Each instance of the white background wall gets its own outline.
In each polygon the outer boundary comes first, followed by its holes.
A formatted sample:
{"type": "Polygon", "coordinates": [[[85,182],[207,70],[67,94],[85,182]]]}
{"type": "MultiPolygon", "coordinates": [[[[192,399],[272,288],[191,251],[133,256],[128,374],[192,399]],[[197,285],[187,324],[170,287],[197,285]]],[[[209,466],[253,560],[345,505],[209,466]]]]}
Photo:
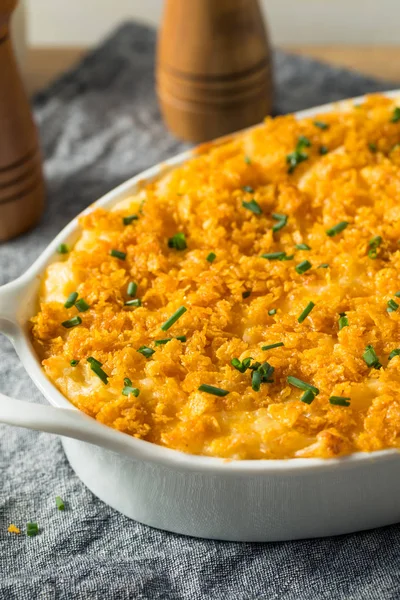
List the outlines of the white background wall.
{"type": "MultiPolygon", "coordinates": [[[[273,42],[277,44],[333,44],[337,43],[360,44],[400,44],[400,0],[261,0],[268,20],[273,42]]],[[[34,45],[93,45],[121,21],[132,18],[150,24],[157,25],[161,17],[163,0],[26,0],[28,16],[29,41],[34,45]]]]}

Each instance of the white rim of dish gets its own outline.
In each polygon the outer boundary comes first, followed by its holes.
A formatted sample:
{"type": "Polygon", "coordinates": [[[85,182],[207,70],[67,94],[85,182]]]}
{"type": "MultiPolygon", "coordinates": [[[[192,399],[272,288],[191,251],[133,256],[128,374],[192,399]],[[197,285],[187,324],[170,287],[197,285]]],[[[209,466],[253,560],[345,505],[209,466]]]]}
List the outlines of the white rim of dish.
{"type": "MultiPolygon", "coordinates": [[[[137,438],[108,427],[103,426],[113,434],[120,445],[122,440],[136,452],[139,460],[160,464],[174,468],[196,471],[211,471],[245,475],[278,475],[282,473],[293,475],[302,473],[306,470],[311,472],[342,468],[352,468],[355,464],[377,462],[388,459],[397,459],[400,453],[395,449],[381,450],[368,453],[358,452],[341,457],[328,459],[310,458],[266,459],[239,460],[189,454],[137,438]]],[[[53,261],[56,255],[56,249],[60,243],[73,242],[78,238],[78,218],[89,212],[95,207],[111,207],[120,201],[122,196],[135,188],[159,177],[170,168],[181,164],[196,155],[196,147],[178,155],[131,178],[115,188],[90,205],[69,223],[53,240],[24,274],[0,289],[26,286],[43,273],[46,266],[53,261]]],[[[18,331],[12,329],[9,335],[24,366],[35,384],[52,405],[60,408],[78,410],[53,384],[46,376],[34,351],[27,331],[18,326],[18,331]]],[[[350,103],[364,102],[365,95],[311,108],[293,114],[298,118],[305,118],[345,107],[350,103]]],[[[400,89],[378,93],[389,98],[400,96],[400,89]]],[[[214,141],[218,143],[227,140],[242,132],[237,132],[214,141]]]]}

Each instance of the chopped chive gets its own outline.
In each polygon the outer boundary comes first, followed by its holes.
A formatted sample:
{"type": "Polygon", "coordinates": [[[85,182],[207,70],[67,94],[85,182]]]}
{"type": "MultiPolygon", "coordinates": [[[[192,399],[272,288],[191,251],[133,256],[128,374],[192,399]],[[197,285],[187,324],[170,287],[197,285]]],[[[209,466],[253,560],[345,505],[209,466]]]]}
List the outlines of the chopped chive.
{"type": "Polygon", "coordinates": [[[161,326],[161,330],[166,331],[187,311],[187,308],[183,306],[177,309],[177,311],[161,326]]]}
{"type": "Polygon", "coordinates": [[[74,359],[70,361],[70,365],[73,367],[76,367],[79,363],[81,361],[74,359]]]}
{"type": "Polygon", "coordinates": [[[140,390],[137,388],[133,387],[129,385],[126,385],[122,390],[122,394],[126,396],[128,396],[132,394],[133,396],[138,397],[140,393],[140,390]]]}
{"type": "Polygon", "coordinates": [[[374,349],[372,345],[367,345],[365,350],[363,354],[363,358],[368,367],[372,367],[376,369],[378,369],[383,365],[381,365],[374,349]]]}
{"type": "Polygon", "coordinates": [[[67,308],[71,308],[75,303],[78,297],[78,293],[76,292],[72,292],[67,298],[66,302],[64,303],[64,307],[67,308]]]}
{"type": "Polygon", "coordinates": [[[28,522],[27,525],[27,535],[31,537],[32,536],[36,536],[39,532],[39,528],[37,523],[33,522],[28,522]]]}
{"type": "Polygon", "coordinates": [[[258,215],[262,214],[262,210],[258,203],[253,199],[249,202],[242,201],[242,207],[243,207],[249,210],[255,214],[258,215]]]}
{"type": "Polygon", "coordinates": [[[174,339],[178,339],[177,340],[182,342],[183,343],[187,341],[187,337],[185,336],[178,336],[174,339]]]}
{"type": "Polygon", "coordinates": [[[101,363],[92,357],[88,357],[86,362],[89,362],[91,370],[99,377],[102,382],[106,385],[108,384],[108,376],[101,367],[101,363]]]}
{"type": "Polygon", "coordinates": [[[311,389],[307,389],[304,393],[300,398],[300,401],[309,405],[313,402],[315,398],[315,394],[314,393],[311,389]]]}
{"type": "Polygon", "coordinates": [[[391,121],[392,123],[396,123],[400,121],[400,107],[395,107],[393,111],[391,121]]]}
{"type": "Polygon", "coordinates": [[[185,250],[187,248],[186,237],[184,233],[182,232],[178,232],[168,239],[168,247],[171,248],[181,251],[185,250]]]}
{"type": "Polygon", "coordinates": [[[254,189],[250,186],[248,185],[246,185],[242,187],[242,190],[248,193],[254,193],[254,189]]]}
{"type": "Polygon", "coordinates": [[[137,352],[142,354],[145,358],[150,358],[155,352],[156,351],[151,348],[146,346],[141,346],[141,347],[137,349],[137,352]]]}
{"type": "Polygon", "coordinates": [[[339,316],[338,324],[339,328],[339,331],[343,329],[345,327],[349,326],[348,319],[346,315],[346,313],[340,313],[339,316]]]}
{"type": "Polygon", "coordinates": [[[312,268],[312,264],[307,260],[304,260],[295,267],[296,272],[299,274],[303,274],[307,271],[312,268]]]}
{"type": "Polygon", "coordinates": [[[69,246],[67,244],[63,243],[62,243],[56,248],[57,253],[62,254],[66,254],[70,252],[69,246]]]}
{"type": "Polygon", "coordinates": [[[244,162],[249,165],[251,164],[251,160],[249,156],[246,155],[244,158],[244,162]]]}
{"type": "Polygon", "coordinates": [[[395,356],[399,356],[400,354],[400,348],[396,348],[398,349],[395,349],[389,354],[388,361],[392,360],[395,356]]]}
{"type": "Polygon", "coordinates": [[[262,381],[262,376],[260,372],[261,371],[255,370],[252,372],[251,379],[251,385],[253,390],[257,392],[261,389],[260,388],[262,381]]]}
{"type": "Polygon", "coordinates": [[[392,299],[390,299],[387,303],[387,312],[392,313],[390,312],[395,312],[399,308],[399,304],[397,303],[392,299]]]}
{"type": "Polygon", "coordinates": [[[113,249],[111,250],[110,251],[110,255],[121,260],[125,260],[126,258],[126,253],[118,250],[117,249],[113,249]]]}
{"type": "Polygon", "coordinates": [[[213,395],[220,397],[223,397],[229,394],[229,391],[210,385],[206,384],[202,384],[198,387],[198,391],[200,391],[213,395]]]}
{"type": "Polygon", "coordinates": [[[374,236],[369,242],[369,246],[368,257],[372,259],[376,259],[378,254],[377,250],[381,244],[382,242],[382,237],[380,236],[374,236]]]}
{"type": "Polygon", "coordinates": [[[329,124],[326,123],[321,121],[316,120],[316,121],[313,122],[314,126],[322,130],[326,130],[329,128],[329,124]]]}
{"type": "Polygon", "coordinates": [[[311,300],[307,305],[306,307],[297,319],[299,323],[302,323],[310,313],[313,309],[315,306],[315,305],[311,300]]]}
{"type": "Polygon", "coordinates": [[[304,136],[299,136],[297,144],[295,150],[291,153],[286,156],[286,161],[289,166],[288,169],[288,173],[291,174],[300,163],[308,159],[308,154],[302,151],[306,147],[312,146],[310,140],[304,136]]]}
{"type": "Polygon", "coordinates": [[[216,258],[216,254],[214,252],[210,252],[206,258],[206,260],[210,263],[214,262],[215,258],[216,258]]]}
{"type": "Polygon", "coordinates": [[[319,154],[322,156],[326,155],[329,151],[328,147],[324,145],[321,145],[319,148],[319,154]]]}
{"type": "Polygon", "coordinates": [[[310,390],[314,395],[318,395],[319,393],[319,389],[312,385],[297,378],[292,376],[288,376],[287,378],[287,382],[292,385],[304,391],[306,391],[310,390]]]}
{"type": "Polygon", "coordinates": [[[278,222],[272,226],[272,231],[276,232],[283,228],[287,223],[288,219],[288,216],[283,214],[277,213],[272,213],[272,218],[278,222]]]}
{"type": "Polygon", "coordinates": [[[130,282],[128,285],[127,290],[127,295],[131,296],[129,297],[134,297],[136,294],[138,285],[134,282],[130,282]]]}
{"type": "Polygon", "coordinates": [[[262,254],[261,257],[270,260],[284,260],[286,256],[286,252],[279,251],[281,252],[275,252],[262,254]]]}
{"type": "Polygon", "coordinates": [[[132,381],[127,377],[123,379],[124,383],[124,386],[132,386],[132,381]]]}
{"type": "Polygon", "coordinates": [[[252,357],[248,357],[242,360],[241,362],[238,358],[233,358],[231,361],[231,365],[237,370],[242,373],[243,373],[249,368],[250,368],[251,361],[253,360],[252,357]]]}
{"type": "Polygon", "coordinates": [[[349,223],[345,221],[343,221],[325,231],[327,232],[326,233],[326,234],[331,237],[332,237],[340,233],[346,229],[349,223]]]}
{"type": "Polygon", "coordinates": [[[350,397],[332,396],[329,399],[329,403],[333,405],[339,406],[346,407],[350,406],[350,402],[351,398],[350,397]]]}
{"type": "Polygon", "coordinates": [[[65,328],[72,328],[81,324],[82,322],[81,318],[79,316],[75,316],[70,319],[63,322],[60,324],[65,328]]]}
{"type": "Polygon", "coordinates": [[[130,215],[123,218],[123,224],[126,225],[130,225],[134,220],[138,220],[138,215],[134,214],[132,215],[130,215]]]}
{"type": "Polygon", "coordinates": [[[267,362],[262,364],[258,363],[254,363],[250,368],[253,370],[251,378],[251,384],[253,390],[259,392],[261,383],[273,383],[271,377],[276,369],[267,362]]]}
{"type": "Polygon", "coordinates": [[[298,139],[297,146],[297,148],[308,147],[312,146],[310,141],[306,136],[302,135],[300,135],[298,139]]]}
{"type": "Polygon", "coordinates": [[[271,309],[269,310],[268,311],[268,315],[272,316],[276,314],[277,313],[277,309],[271,309]]]}
{"type": "Polygon", "coordinates": [[[80,312],[86,312],[90,307],[88,303],[82,298],[75,302],[75,306],[79,311],[80,312]]]}
{"type": "Polygon", "coordinates": [[[65,505],[61,497],[60,496],[56,496],[55,500],[58,510],[64,511],[65,509],[65,505]]]}
{"type": "Polygon", "coordinates": [[[377,151],[377,145],[375,143],[371,142],[367,144],[369,145],[368,146],[371,152],[376,153],[377,151]]]}
{"type": "Polygon", "coordinates": [[[275,348],[284,346],[284,343],[282,342],[278,342],[269,345],[263,346],[261,349],[264,351],[269,350],[275,348]]]}
{"type": "Polygon", "coordinates": [[[135,307],[139,307],[143,304],[142,303],[140,298],[135,298],[137,299],[130,300],[125,302],[124,305],[126,306],[135,307]]]}
{"type": "Polygon", "coordinates": [[[321,268],[329,268],[329,264],[327,263],[323,263],[321,264],[317,267],[318,269],[321,268]]]}
{"type": "Polygon", "coordinates": [[[304,243],[299,243],[301,244],[296,244],[296,249],[301,250],[311,250],[311,247],[304,243]]]}
{"type": "Polygon", "coordinates": [[[251,296],[251,290],[246,290],[246,291],[242,293],[242,298],[245,299],[251,296]]]}
{"type": "Polygon", "coordinates": [[[394,294],[396,297],[400,297],[400,291],[398,291],[394,294]]]}
{"type": "Polygon", "coordinates": [[[170,342],[172,339],[176,339],[182,342],[186,342],[187,339],[186,336],[178,336],[175,338],[168,338],[155,340],[155,344],[156,346],[168,344],[166,343],[170,342]]]}

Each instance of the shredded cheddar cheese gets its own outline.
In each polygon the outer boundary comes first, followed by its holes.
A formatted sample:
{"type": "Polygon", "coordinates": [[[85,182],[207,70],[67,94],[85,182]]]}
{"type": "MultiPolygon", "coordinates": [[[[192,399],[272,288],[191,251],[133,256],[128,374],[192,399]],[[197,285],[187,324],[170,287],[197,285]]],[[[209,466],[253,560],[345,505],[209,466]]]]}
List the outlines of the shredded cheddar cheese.
{"type": "Polygon", "coordinates": [[[219,145],[213,145],[108,211],[97,207],[80,219],[81,235],[74,247],[46,269],[40,294],[40,310],[32,320],[32,339],[49,378],[76,407],[103,423],[130,435],[185,452],[235,459],[272,459],[298,457],[334,457],[354,452],[400,447],[400,350],[400,301],[400,202],[400,123],[394,118],[396,102],[380,96],[370,96],[359,108],[352,105],[312,118],[297,120],[292,116],[268,119],[260,126],[219,145]],[[80,302],[64,303],[75,292],[80,302]]]}

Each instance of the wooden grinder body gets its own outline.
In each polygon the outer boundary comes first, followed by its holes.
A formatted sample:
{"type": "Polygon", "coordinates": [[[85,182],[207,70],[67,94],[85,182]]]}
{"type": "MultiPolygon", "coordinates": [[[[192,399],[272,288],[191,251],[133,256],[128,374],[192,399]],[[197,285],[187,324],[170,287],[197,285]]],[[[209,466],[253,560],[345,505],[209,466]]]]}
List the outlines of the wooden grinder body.
{"type": "Polygon", "coordinates": [[[157,52],[157,88],[161,109],[167,125],[178,137],[197,142],[206,141],[259,122],[271,111],[272,97],[271,52],[258,0],[166,0],[163,21],[159,36],[157,52]]]}
{"type": "Polygon", "coordinates": [[[40,156],[36,129],[32,117],[30,107],[16,63],[9,34],[9,22],[11,14],[16,5],[16,0],[0,0],[0,241],[5,241],[27,230],[35,224],[42,214],[44,203],[44,188],[40,156]]]}

